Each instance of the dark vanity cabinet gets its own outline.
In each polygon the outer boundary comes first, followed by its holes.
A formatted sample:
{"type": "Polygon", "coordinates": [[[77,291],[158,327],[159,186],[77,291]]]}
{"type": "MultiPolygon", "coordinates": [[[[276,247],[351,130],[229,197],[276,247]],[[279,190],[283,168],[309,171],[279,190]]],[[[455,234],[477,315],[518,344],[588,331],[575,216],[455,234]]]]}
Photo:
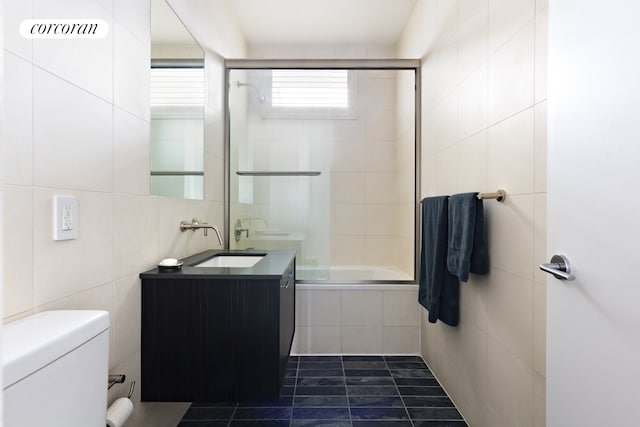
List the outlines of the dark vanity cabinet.
{"type": "Polygon", "coordinates": [[[286,369],[295,327],[295,253],[287,251],[272,251],[253,268],[210,268],[188,267],[197,263],[187,257],[182,270],[175,272],[161,272],[154,270],[141,274],[142,282],[142,365],[141,392],[143,401],[231,402],[272,400],[278,397],[286,369]]]}

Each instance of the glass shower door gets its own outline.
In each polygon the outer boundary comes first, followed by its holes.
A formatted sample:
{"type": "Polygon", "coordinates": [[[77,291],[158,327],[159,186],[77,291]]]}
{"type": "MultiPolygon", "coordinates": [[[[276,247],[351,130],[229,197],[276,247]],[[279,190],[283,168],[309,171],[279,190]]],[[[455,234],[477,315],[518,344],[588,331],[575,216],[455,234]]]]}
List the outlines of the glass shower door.
{"type": "MultiPolygon", "coordinates": [[[[271,81],[273,77],[271,70],[230,70],[229,80],[230,134],[229,161],[229,205],[230,249],[276,250],[296,250],[297,279],[327,279],[330,261],[330,189],[331,185],[330,160],[332,130],[330,120],[298,119],[274,110],[271,81]]],[[[294,110],[293,114],[299,114],[302,110],[294,110]]]]}

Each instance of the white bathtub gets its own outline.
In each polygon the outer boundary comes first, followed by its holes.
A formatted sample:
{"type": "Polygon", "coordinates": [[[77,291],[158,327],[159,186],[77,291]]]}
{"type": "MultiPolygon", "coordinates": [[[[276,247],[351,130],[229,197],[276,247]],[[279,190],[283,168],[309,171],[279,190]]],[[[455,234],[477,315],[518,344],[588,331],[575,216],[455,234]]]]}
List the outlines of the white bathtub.
{"type": "Polygon", "coordinates": [[[298,281],[302,281],[304,285],[316,284],[324,287],[337,284],[341,286],[347,285],[360,286],[368,284],[382,284],[386,282],[396,285],[397,281],[406,281],[410,282],[414,279],[403,271],[393,267],[369,266],[333,266],[328,269],[323,269],[303,266],[297,268],[297,273],[296,277],[298,281]],[[344,285],[339,282],[346,282],[344,285]]]}

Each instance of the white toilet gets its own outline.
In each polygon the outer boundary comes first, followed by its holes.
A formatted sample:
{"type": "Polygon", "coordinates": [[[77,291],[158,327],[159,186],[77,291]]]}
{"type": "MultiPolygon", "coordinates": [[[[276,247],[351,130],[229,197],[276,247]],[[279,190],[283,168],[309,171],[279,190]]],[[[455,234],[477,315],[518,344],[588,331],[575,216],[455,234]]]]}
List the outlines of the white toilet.
{"type": "Polygon", "coordinates": [[[4,427],[105,427],[107,398],[109,340],[109,314],[105,311],[72,310],[68,311],[46,311],[2,326],[4,427]]]}

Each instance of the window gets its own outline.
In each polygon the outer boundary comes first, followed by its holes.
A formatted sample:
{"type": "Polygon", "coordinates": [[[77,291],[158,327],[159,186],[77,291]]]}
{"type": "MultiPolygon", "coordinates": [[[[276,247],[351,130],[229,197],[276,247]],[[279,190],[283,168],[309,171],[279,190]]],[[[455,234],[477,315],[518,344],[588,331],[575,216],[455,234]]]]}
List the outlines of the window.
{"type": "Polygon", "coordinates": [[[150,77],[151,91],[151,105],[193,105],[204,106],[204,68],[152,68],[150,77]]]}
{"type": "Polygon", "coordinates": [[[272,107],[305,108],[349,108],[349,79],[348,70],[272,70],[272,107]]]}

